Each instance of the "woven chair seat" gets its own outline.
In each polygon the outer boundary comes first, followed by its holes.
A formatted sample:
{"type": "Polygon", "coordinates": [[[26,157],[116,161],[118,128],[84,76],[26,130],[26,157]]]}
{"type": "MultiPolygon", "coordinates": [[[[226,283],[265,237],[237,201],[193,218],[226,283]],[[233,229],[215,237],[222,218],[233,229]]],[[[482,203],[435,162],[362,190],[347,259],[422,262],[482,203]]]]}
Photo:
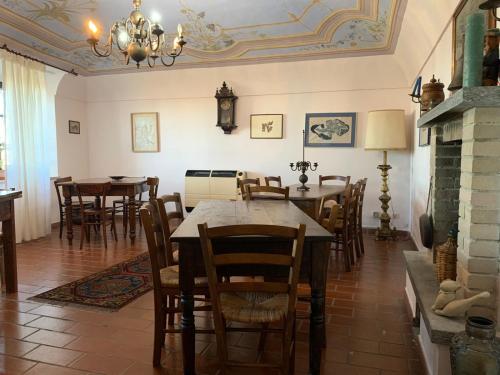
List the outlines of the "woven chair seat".
{"type": "Polygon", "coordinates": [[[244,323],[269,323],[282,320],[286,315],[288,307],[288,294],[279,294],[252,292],[243,292],[239,293],[220,293],[222,315],[228,320],[244,323]]]}
{"type": "MultiPolygon", "coordinates": [[[[160,277],[162,286],[175,288],[179,288],[179,268],[176,264],[175,266],[166,267],[160,270],[160,277]]],[[[208,287],[208,282],[207,278],[203,277],[195,277],[195,287],[208,287]]]]}

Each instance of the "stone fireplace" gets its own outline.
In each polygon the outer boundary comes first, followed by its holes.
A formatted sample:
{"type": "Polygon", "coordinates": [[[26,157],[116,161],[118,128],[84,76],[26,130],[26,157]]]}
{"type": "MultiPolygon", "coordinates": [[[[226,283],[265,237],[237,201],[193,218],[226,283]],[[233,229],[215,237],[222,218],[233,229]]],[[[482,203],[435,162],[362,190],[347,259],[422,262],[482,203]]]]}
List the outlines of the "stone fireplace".
{"type": "MultiPolygon", "coordinates": [[[[463,88],[421,117],[418,122],[418,127],[431,127],[431,174],[433,178],[432,209],[434,224],[434,247],[446,241],[448,232],[452,228],[458,229],[457,278],[468,297],[484,291],[490,291],[492,298],[483,302],[475,311],[490,317],[495,316],[500,324],[499,292],[500,238],[500,87],[463,88]]],[[[450,319],[436,315],[431,308],[439,288],[431,254],[422,252],[405,252],[407,267],[406,295],[416,322],[420,322],[419,340],[430,374],[450,374],[448,346],[453,335],[464,330],[464,319],[450,319]]]]}
{"type": "Polygon", "coordinates": [[[433,203],[432,210],[434,222],[434,246],[446,241],[448,231],[452,228],[458,228],[457,278],[463,286],[468,296],[487,290],[492,293],[492,298],[485,306],[497,310],[497,287],[499,271],[500,231],[500,88],[494,87],[465,88],[436,108],[441,110],[429,112],[420,119],[419,125],[431,126],[431,173],[433,177],[433,203]]]}

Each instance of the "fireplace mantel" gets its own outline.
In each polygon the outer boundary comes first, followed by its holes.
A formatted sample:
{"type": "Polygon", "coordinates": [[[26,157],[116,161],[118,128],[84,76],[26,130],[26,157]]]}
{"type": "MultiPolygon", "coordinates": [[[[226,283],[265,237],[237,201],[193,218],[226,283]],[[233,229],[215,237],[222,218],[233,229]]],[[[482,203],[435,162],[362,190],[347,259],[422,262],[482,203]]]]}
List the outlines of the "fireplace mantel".
{"type": "Polygon", "coordinates": [[[496,86],[491,87],[479,87],[463,88],[459,90],[454,94],[443,102],[423,115],[418,121],[417,124],[418,128],[431,127],[450,120],[462,117],[463,113],[471,108],[490,107],[497,107],[500,103],[500,87],[496,86]]]}

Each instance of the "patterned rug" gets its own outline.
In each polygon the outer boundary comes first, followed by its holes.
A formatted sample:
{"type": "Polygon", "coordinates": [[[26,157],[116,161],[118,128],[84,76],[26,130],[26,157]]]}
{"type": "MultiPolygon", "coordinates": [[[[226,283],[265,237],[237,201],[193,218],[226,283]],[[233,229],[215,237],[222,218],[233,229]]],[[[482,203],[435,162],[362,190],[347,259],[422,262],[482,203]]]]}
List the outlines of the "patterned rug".
{"type": "Polygon", "coordinates": [[[30,298],[37,301],[46,302],[56,301],[65,304],[74,304],[90,306],[112,310],[118,310],[135,299],[153,289],[151,270],[151,266],[148,253],[144,253],[134,258],[115,265],[105,270],[40,294],[30,298]]]}

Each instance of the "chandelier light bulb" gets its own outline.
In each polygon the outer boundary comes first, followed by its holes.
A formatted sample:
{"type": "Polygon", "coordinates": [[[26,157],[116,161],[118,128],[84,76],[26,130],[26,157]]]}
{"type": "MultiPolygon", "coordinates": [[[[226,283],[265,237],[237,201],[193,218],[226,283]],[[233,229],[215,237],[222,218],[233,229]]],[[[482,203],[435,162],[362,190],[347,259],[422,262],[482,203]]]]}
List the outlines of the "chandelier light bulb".
{"type": "Polygon", "coordinates": [[[153,23],[159,23],[161,20],[161,15],[158,11],[154,10],[151,12],[151,16],[150,18],[153,23]]]}
{"type": "Polygon", "coordinates": [[[182,35],[183,29],[181,24],[178,24],[177,30],[178,32],[178,37],[180,38],[182,35]]]}
{"type": "Polygon", "coordinates": [[[129,39],[128,35],[126,31],[127,30],[123,30],[123,29],[119,31],[118,36],[118,40],[121,45],[123,45],[127,43],[129,39]]]}
{"type": "Polygon", "coordinates": [[[93,36],[96,36],[98,29],[94,22],[91,20],[89,20],[88,23],[88,27],[93,36]]]}

